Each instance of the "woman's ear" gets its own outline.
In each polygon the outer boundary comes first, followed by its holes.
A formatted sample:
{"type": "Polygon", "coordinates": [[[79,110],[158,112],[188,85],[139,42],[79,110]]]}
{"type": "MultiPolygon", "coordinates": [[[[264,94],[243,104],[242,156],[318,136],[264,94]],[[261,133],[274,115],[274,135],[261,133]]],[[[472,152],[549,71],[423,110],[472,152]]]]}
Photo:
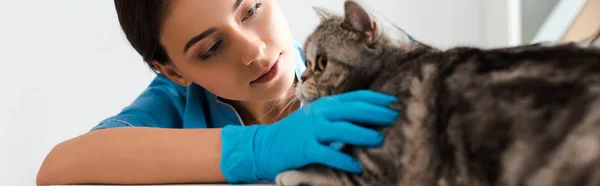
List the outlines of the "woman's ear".
{"type": "Polygon", "coordinates": [[[156,69],[173,81],[183,86],[187,86],[191,85],[192,81],[191,81],[186,78],[170,63],[165,64],[161,64],[157,61],[153,61],[152,64],[154,67],[156,69]]]}

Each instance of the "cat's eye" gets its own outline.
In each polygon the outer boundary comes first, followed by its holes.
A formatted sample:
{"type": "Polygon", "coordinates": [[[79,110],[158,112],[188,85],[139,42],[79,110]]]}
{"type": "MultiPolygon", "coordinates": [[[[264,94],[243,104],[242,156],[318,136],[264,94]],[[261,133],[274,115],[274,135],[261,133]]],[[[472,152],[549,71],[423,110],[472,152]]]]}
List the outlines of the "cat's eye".
{"type": "Polygon", "coordinates": [[[316,70],[320,71],[324,71],[327,65],[327,57],[325,56],[318,56],[317,59],[316,66],[316,70]]]}

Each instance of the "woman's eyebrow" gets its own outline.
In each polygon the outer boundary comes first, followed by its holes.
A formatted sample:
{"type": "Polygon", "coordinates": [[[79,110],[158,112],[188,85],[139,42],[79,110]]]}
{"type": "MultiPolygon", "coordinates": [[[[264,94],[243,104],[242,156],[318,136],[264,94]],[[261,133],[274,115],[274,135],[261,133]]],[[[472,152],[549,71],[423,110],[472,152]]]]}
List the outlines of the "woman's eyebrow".
{"type": "Polygon", "coordinates": [[[238,10],[237,9],[241,3],[243,1],[241,0],[236,0],[235,4],[233,6],[232,11],[238,10]]]}
{"type": "MultiPolygon", "coordinates": [[[[213,27],[208,29],[196,36],[190,39],[186,44],[184,48],[184,55],[187,53],[188,49],[196,43],[200,41],[213,33],[218,30],[217,28],[213,27]]],[[[240,5],[242,1],[243,0],[236,0],[232,8],[232,11],[235,12],[240,5]]]]}
{"type": "Polygon", "coordinates": [[[218,30],[215,26],[204,31],[198,35],[190,39],[187,43],[184,48],[184,55],[185,55],[188,49],[196,43],[200,41],[213,33],[218,30]]]}

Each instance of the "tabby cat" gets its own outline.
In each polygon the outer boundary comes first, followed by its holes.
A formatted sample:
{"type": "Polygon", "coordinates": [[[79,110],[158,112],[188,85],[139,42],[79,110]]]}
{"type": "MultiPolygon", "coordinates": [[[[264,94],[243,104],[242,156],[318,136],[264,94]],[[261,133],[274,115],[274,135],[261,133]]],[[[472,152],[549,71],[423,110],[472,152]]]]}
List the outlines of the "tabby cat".
{"type": "Polygon", "coordinates": [[[379,148],[367,148],[346,146],[341,150],[358,158],[365,171],[360,174],[353,174],[316,164],[278,174],[276,181],[277,185],[307,185],[440,186],[462,185],[467,186],[503,185],[510,186],[530,185],[541,186],[591,186],[600,185],[600,50],[572,43],[552,45],[532,44],[518,47],[485,49],[470,47],[459,47],[443,50],[434,48],[411,38],[407,33],[357,1],[347,0],[344,5],[345,15],[337,15],[320,8],[315,8],[321,17],[321,22],[313,33],[308,37],[303,49],[307,67],[297,88],[297,97],[304,102],[309,102],[321,97],[361,89],[368,89],[396,96],[400,99],[391,106],[401,111],[401,118],[391,126],[377,129],[385,135],[384,145],[379,148]]]}

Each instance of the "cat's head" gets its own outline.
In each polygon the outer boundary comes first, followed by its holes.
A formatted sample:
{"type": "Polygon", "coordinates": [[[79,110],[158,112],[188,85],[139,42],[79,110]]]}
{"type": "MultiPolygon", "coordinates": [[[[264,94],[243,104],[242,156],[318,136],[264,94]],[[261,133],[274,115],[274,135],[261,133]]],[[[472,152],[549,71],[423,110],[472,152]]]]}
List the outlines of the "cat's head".
{"type": "Polygon", "coordinates": [[[302,81],[297,88],[296,95],[302,102],[310,102],[320,97],[360,89],[366,89],[384,65],[382,63],[386,51],[410,50],[420,44],[412,39],[409,35],[379,14],[357,1],[353,0],[347,0],[344,5],[345,15],[337,15],[322,8],[314,8],[322,21],[307,39],[304,45],[303,52],[306,61],[307,69],[302,75],[302,81]]]}

